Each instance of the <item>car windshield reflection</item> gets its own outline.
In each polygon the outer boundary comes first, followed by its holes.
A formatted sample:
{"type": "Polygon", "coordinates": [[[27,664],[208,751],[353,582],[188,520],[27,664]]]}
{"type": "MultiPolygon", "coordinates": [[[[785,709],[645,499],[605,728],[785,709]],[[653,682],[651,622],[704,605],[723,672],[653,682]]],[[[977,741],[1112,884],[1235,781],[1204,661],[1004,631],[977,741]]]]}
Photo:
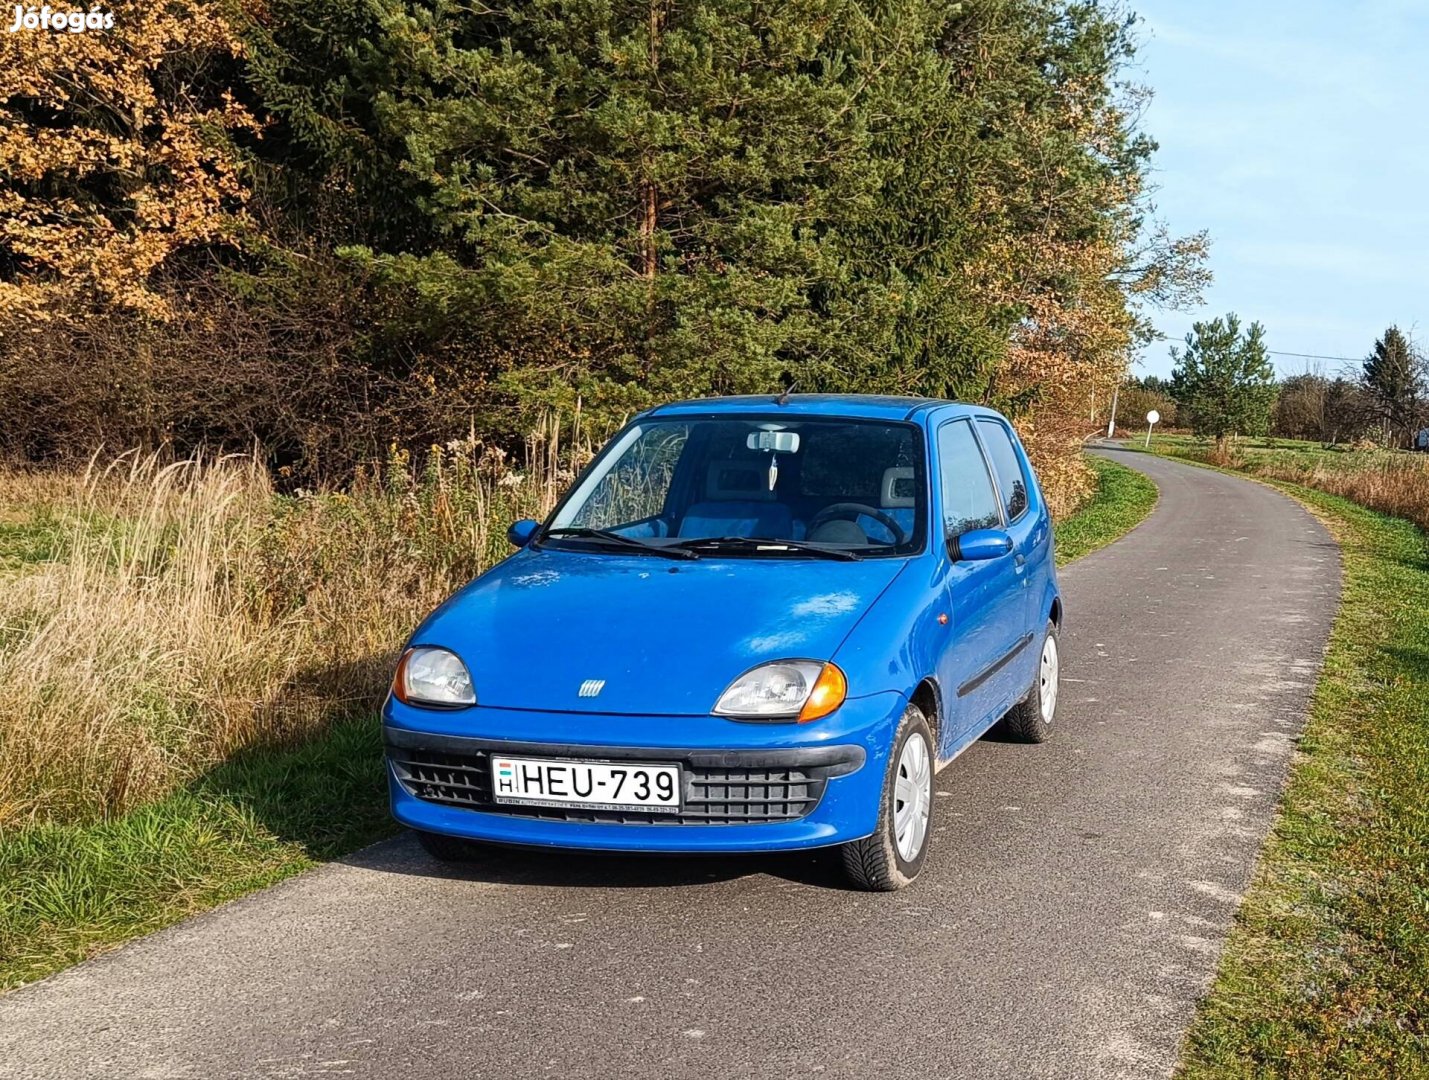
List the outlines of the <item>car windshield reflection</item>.
{"type": "Polygon", "coordinates": [[[611,442],[556,511],[540,540],[571,549],[648,551],[653,554],[718,555],[722,557],[855,558],[912,553],[922,548],[926,514],[921,435],[913,424],[837,418],[722,417],[715,419],[644,420],[628,427],[611,442]]]}

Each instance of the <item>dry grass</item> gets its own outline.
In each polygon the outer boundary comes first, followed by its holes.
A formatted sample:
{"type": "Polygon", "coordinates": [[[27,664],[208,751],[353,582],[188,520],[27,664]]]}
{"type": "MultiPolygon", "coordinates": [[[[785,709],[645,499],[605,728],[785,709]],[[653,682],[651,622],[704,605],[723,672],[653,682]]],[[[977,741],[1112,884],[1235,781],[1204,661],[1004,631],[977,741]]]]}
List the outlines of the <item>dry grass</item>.
{"type": "Polygon", "coordinates": [[[503,528],[514,518],[541,515],[570,475],[561,465],[560,430],[549,424],[530,439],[524,467],[511,469],[500,454],[473,441],[433,450],[415,476],[401,455],[341,495],[278,497],[262,467],[246,458],[166,463],[132,454],[79,476],[0,476],[0,493],[10,517],[54,531],[52,559],[20,565],[0,592],[0,747],[0,829],[27,822],[89,820],[112,816],[158,798],[248,746],[294,743],[380,700],[395,651],[422,615],[507,550],[503,528]]]}
{"type": "Polygon", "coordinates": [[[1250,471],[1267,477],[1301,484],[1346,498],[1358,504],[1380,512],[1412,521],[1422,529],[1429,530],[1429,460],[1399,453],[1388,452],[1369,455],[1370,460],[1352,467],[1344,467],[1321,461],[1313,463],[1289,463],[1273,460],[1251,464],[1250,471]]]}
{"type": "Polygon", "coordinates": [[[1219,455],[1212,444],[1197,440],[1172,437],[1159,441],[1161,451],[1247,472],[1269,479],[1295,483],[1348,499],[1369,509],[1406,519],[1429,532],[1429,456],[1382,449],[1324,449],[1314,444],[1284,440],[1253,440],[1229,443],[1219,455]]]}

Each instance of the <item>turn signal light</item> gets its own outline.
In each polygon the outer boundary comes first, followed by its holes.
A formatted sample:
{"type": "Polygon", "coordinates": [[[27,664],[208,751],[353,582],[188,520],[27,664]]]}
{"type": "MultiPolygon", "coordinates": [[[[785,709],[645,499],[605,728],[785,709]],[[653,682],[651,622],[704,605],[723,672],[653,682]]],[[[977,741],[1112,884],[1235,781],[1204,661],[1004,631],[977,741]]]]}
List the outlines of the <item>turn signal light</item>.
{"type": "Polygon", "coordinates": [[[391,688],[391,692],[395,698],[405,704],[410,704],[409,700],[406,673],[407,662],[413,650],[408,648],[401,656],[395,670],[391,688]]]}
{"type": "Polygon", "coordinates": [[[810,693],[797,718],[800,723],[816,720],[828,715],[837,709],[844,701],[847,695],[847,684],[845,675],[838,667],[831,663],[825,663],[810,693]]]}

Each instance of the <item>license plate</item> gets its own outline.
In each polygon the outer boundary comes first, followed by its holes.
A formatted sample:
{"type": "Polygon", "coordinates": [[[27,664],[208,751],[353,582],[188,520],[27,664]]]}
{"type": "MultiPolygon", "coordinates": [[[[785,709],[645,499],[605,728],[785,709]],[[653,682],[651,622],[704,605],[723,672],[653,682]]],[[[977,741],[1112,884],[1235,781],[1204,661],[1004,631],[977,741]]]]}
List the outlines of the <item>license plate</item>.
{"type": "Polygon", "coordinates": [[[578,804],[597,809],[628,809],[675,812],[680,807],[681,778],[679,766],[623,762],[598,762],[512,757],[493,757],[492,762],[493,795],[496,803],[548,806],[578,804]]]}

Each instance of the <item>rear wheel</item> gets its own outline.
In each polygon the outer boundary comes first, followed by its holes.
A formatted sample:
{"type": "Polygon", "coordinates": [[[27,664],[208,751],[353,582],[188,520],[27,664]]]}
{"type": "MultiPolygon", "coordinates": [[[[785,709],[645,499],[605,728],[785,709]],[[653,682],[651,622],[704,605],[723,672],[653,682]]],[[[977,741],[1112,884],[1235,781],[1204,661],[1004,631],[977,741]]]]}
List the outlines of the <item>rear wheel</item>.
{"type": "Polygon", "coordinates": [[[928,723],[917,706],[909,704],[900,722],[884,783],[877,829],[871,836],[842,846],[846,874],[853,886],[870,891],[895,891],[911,883],[923,866],[931,830],[934,763],[934,745],[928,723]]]}
{"type": "Polygon", "coordinates": [[[457,837],[417,830],[416,835],[419,843],[428,854],[439,861],[446,862],[462,862],[471,860],[475,853],[474,845],[469,841],[457,837]]]}
{"type": "Polygon", "coordinates": [[[1009,737],[1026,743],[1041,743],[1049,738],[1058,700],[1060,676],[1060,657],[1057,625],[1049,620],[1043,642],[1039,660],[1037,677],[1026,695],[1002,720],[1002,731],[1009,737]]]}

